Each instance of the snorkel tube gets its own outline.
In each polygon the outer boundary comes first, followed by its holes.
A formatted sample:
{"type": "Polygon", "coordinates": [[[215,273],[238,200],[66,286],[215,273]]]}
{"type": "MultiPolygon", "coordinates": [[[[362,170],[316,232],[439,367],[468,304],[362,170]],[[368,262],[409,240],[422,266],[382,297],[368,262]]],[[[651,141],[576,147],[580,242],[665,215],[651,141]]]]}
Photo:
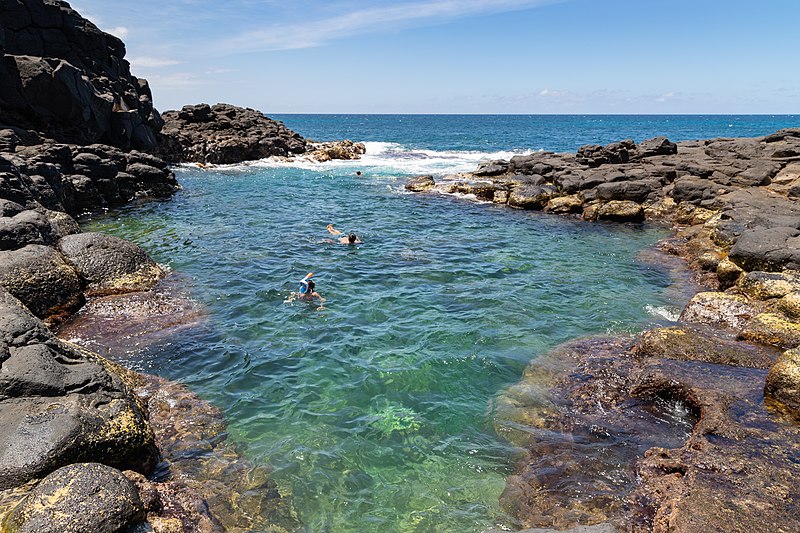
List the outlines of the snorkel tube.
{"type": "Polygon", "coordinates": [[[313,275],[313,272],[309,272],[300,282],[299,289],[298,289],[300,294],[302,295],[307,293],[309,289],[309,283],[308,283],[310,279],[313,275]]]}

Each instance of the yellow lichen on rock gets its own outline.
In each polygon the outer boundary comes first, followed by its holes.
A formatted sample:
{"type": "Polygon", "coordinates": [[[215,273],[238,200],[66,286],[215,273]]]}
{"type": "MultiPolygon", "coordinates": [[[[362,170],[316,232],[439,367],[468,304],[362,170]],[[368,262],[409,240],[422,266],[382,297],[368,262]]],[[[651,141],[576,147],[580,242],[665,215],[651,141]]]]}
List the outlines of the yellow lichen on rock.
{"type": "Polygon", "coordinates": [[[765,395],[779,401],[783,404],[800,413],[800,349],[787,350],[782,354],[770,370],[767,375],[765,383],[765,395]]]}
{"type": "Polygon", "coordinates": [[[579,212],[583,206],[583,202],[579,195],[574,194],[560,197],[551,198],[548,202],[544,209],[546,212],[561,213],[568,213],[579,212]]]}
{"type": "Polygon", "coordinates": [[[800,276],[791,272],[778,273],[753,271],[755,272],[749,272],[740,278],[737,285],[738,290],[754,299],[765,300],[775,298],[781,298],[791,292],[800,291],[800,276]]]}
{"type": "Polygon", "coordinates": [[[778,303],[778,308],[788,317],[795,320],[800,319],[800,291],[794,291],[784,296],[778,303]]]}
{"type": "Polygon", "coordinates": [[[739,336],[742,339],[760,343],[772,345],[785,348],[794,348],[800,345],[800,324],[788,320],[785,316],[774,313],[761,313],[752,318],[739,336]]]}

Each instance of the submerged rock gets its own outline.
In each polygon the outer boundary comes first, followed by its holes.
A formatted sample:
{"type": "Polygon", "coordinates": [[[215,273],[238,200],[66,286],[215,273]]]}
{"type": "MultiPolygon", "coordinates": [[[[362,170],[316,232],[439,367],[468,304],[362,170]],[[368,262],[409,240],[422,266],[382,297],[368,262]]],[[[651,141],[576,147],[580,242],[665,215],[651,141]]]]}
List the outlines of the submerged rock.
{"type": "Polygon", "coordinates": [[[789,531],[800,528],[800,518],[795,511],[793,495],[800,493],[800,465],[788,452],[800,437],[800,425],[777,417],[763,403],[764,370],[661,358],[676,351],[667,343],[639,346],[639,357],[632,359],[622,340],[587,339],[561,346],[526,369],[524,380],[510,389],[515,409],[501,409],[506,402],[498,402],[499,434],[522,437],[528,452],[510,477],[500,502],[522,527],[568,529],[582,525],[611,524],[622,531],[762,531],[764,523],[789,531]],[[539,417],[525,417],[532,407],[539,417]]]}
{"type": "Polygon", "coordinates": [[[159,281],[151,290],[91,298],[80,311],[58,326],[57,331],[59,337],[76,342],[104,356],[117,359],[126,358],[133,353],[158,343],[170,341],[169,337],[184,329],[199,326],[207,316],[207,311],[202,305],[187,294],[184,278],[177,274],[172,274],[159,281]]]}
{"type": "MultiPolygon", "coordinates": [[[[220,409],[201,399],[183,386],[154,376],[143,376],[137,388],[137,394],[147,403],[151,421],[166,462],[159,477],[179,481],[189,489],[189,494],[197,494],[207,502],[209,512],[220,525],[229,531],[266,531],[285,532],[298,531],[301,525],[293,505],[291,496],[281,494],[267,466],[253,464],[240,453],[234,443],[228,440],[226,424],[220,409]]],[[[159,491],[164,507],[192,510],[185,502],[186,493],[175,486],[156,484],[155,489],[159,491]]],[[[196,514],[187,516],[188,521],[206,520],[196,514]]]]}

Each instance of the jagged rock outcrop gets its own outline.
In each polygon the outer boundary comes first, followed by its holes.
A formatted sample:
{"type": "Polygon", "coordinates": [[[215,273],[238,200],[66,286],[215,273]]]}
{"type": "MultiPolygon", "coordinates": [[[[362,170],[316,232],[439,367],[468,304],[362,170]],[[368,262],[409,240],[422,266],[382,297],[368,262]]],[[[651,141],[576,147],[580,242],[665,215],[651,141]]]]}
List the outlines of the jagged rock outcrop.
{"type": "MultiPolygon", "coordinates": [[[[67,145],[47,142],[34,145],[20,145],[15,140],[6,151],[0,151],[0,198],[19,205],[26,209],[39,211],[49,219],[66,219],[47,210],[66,213],[74,217],[89,212],[95,212],[103,208],[117,206],[141,198],[155,198],[168,197],[180,189],[166,162],[148,154],[136,151],[125,152],[114,147],[96,144],[85,146],[67,145]]],[[[5,210],[11,217],[20,213],[11,208],[5,210]]],[[[64,232],[57,229],[52,234],[63,236],[64,232]]],[[[46,235],[40,235],[43,240],[48,240],[46,235]]],[[[17,245],[24,240],[17,238],[17,245]]]]}
{"type": "Polygon", "coordinates": [[[298,134],[288,129],[283,123],[270,119],[257,110],[220,103],[213,106],[202,104],[185,106],[179,111],[166,111],[162,114],[165,124],[158,136],[158,144],[152,153],[172,163],[187,162],[221,164],[230,164],[276,156],[289,156],[305,153],[306,141],[298,134]]]}
{"type": "Polygon", "coordinates": [[[0,123],[40,132],[59,142],[79,144],[102,143],[123,148],[149,149],[155,145],[155,134],[163,123],[153,106],[151,93],[147,81],[133,76],[125,56],[125,46],[121,40],[102,31],[71,8],[68,3],[58,0],[0,0],[0,123]]]}

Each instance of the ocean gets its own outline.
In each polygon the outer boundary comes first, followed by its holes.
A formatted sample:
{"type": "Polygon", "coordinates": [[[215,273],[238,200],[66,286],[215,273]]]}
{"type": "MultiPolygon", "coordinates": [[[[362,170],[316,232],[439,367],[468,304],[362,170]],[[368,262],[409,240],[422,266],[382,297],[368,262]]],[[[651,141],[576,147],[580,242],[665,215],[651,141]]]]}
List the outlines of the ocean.
{"type": "Polygon", "coordinates": [[[569,116],[275,115],[294,130],[316,141],[350,138],[368,145],[363,160],[324,163],[268,161],[205,169],[185,165],[175,170],[183,189],[171,200],[124,207],[83,222],[83,230],[108,232],[136,242],[161,263],[182,276],[191,295],[208,310],[204,327],[185,329],[157,346],[133,346],[116,357],[129,367],[180,381],[222,409],[229,422],[230,437],[253,462],[270,465],[281,490],[291,494],[308,532],[480,532],[499,525],[514,526],[497,502],[519,452],[496,432],[496,401],[506,387],[517,382],[526,366],[560,343],[592,334],[632,334],[650,326],[672,324],[688,295],[674,290],[675,270],[654,260],[653,245],[670,234],[666,228],[637,224],[586,223],[573,218],[510,209],[455,196],[408,194],[402,187],[409,176],[473,170],[479,161],[539,150],[574,151],[579,145],[666,135],[671,140],[763,135],[800,124],[798,116],[569,116]],[[286,300],[307,272],[313,272],[324,305],[286,300]],[[358,235],[364,244],[349,247],[328,241],[327,224],[358,235]]]}

